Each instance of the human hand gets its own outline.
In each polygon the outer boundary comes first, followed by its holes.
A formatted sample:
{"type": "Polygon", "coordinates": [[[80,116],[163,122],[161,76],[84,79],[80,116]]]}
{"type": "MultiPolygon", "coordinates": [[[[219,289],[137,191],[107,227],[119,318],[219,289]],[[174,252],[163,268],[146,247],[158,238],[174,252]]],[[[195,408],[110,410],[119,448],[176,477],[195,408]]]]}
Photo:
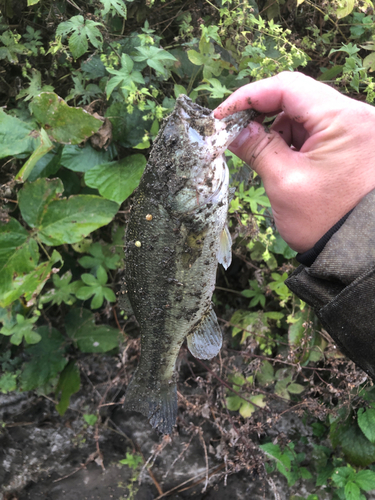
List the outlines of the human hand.
{"type": "Polygon", "coordinates": [[[252,108],[267,116],[278,115],[269,131],[260,123],[252,122],[228,148],[252,167],[261,177],[272,206],[275,223],[282,237],[292,248],[301,253],[309,249],[339,220],[375,187],[375,107],[346,97],[332,88],[300,73],[284,72],[276,76],[243,86],[226,99],[215,111],[215,118],[221,118],[241,110],[252,108]]]}

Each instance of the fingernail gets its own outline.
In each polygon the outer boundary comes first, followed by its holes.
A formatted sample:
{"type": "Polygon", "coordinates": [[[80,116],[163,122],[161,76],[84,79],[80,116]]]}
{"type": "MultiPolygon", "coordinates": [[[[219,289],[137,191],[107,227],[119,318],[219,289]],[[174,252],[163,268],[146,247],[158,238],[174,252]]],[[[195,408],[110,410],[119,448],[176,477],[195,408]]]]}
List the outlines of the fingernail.
{"type": "Polygon", "coordinates": [[[251,132],[249,128],[247,127],[243,129],[237,138],[230,144],[229,149],[231,150],[235,149],[239,149],[250,137],[251,136],[251,132]]]}

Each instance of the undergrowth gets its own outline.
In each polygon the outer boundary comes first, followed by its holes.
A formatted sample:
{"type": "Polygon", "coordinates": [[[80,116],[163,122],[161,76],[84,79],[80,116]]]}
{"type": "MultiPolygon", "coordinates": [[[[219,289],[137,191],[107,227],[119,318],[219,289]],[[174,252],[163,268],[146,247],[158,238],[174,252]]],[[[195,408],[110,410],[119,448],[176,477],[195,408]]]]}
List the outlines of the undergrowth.
{"type": "MultiPolygon", "coordinates": [[[[0,155],[1,159],[0,216],[0,392],[35,390],[44,395],[54,394],[57,411],[63,416],[69,405],[70,397],[80,389],[80,360],[89,353],[138,353],[133,337],[139,332],[133,318],[122,313],[116,298],[124,265],[123,239],[132,193],[138,184],[162,119],[171,111],[180,92],[212,109],[235,89],[251,81],[272,76],[281,71],[302,71],[357,99],[373,103],[375,96],[375,19],[372,1],[286,1],[217,0],[185,3],[181,2],[99,0],[69,2],[44,0],[1,1],[0,40],[0,155]]],[[[291,294],[283,282],[295,266],[294,253],[283,241],[274,228],[269,201],[257,176],[248,181],[248,169],[235,157],[228,153],[232,184],[237,190],[229,208],[234,260],[227,274],[219,270],[215,304],[228,340],[219,359],[192,367],[192,383],[200,385],[201,394],[180,399],[181,412],[197,419],[213,419],[220,441],[216,456],[225,460],[225,474],[245,470],[262,477],[275,468],[284,476],[291,488],[307,480],[311,500],[322,498],[360,500],[375,487],[375,395],[371,381],[339,352],[306,304],[291,294]],[[270,442],[267,435],[283,411],[294,411],[309,430],[308,435],[279,436],[270,442]],[[312,451],[308,458],[300,448],[301,443],[312,451]]]]}

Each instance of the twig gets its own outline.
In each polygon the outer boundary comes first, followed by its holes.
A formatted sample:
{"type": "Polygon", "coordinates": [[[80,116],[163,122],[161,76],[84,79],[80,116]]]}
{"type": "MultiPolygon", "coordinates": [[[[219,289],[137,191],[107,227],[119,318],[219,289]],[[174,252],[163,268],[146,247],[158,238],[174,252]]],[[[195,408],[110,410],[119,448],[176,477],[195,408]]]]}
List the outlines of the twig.
{"type": "Polygon", "coordinates": [[[202,488],[202,492],[203,494],[206,490],[207,489],[209,476],[208,475],[208,460],[207,449],[203,436],[202,430],[200,427],[198,430],[199,437],[203,447],[205,456],[206,468],[206,472],[205,485],[203,489],[202,488]]]}
{"type": "MultiPolygon", "coordinates": [[[[195,478],[200,476],[206,473],[206,471],[200,473],[193,477],[185,481],[179,485],[164,493],[155,498],[154,500],[159,500],[164,497],[168,496],[177,490],[178,493],[184,491],[193,487],[199,484],[205,480],[204,478],[194,483],[188,487],[181,490],[179,490],[180,487],[185,485],[194,480],[195,478]]],[[[224,468],[224,464],[222,464],[217,467],[210,470],[210,477],[220,471],[220,470],[224,468]]]]}

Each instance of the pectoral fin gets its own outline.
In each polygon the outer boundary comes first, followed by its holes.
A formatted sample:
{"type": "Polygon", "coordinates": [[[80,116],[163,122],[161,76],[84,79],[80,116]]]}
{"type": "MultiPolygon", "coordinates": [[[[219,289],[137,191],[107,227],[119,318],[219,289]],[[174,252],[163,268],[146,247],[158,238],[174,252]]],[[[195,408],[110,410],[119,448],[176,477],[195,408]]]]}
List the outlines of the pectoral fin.
{"type": "Polygon", "coordinates": [[[194,331],[187,336],[187,341],[188,347],[192,355],[199,359],[211,359],[219,353],[222,345],[222,333],[217,321],[216,314],[211,307],[208,315],[199,323],[194,331]]]}
{"type": "Polygon", "coordinates": [[[218,262],[223,265],[224,268],[227,269],[231,263],[232,259],[232,255],[231,248],[232,243],[231,236],[228,228],[226,223],[220,236],[220,240],[219,249],[217,255],[218,262]]]}

